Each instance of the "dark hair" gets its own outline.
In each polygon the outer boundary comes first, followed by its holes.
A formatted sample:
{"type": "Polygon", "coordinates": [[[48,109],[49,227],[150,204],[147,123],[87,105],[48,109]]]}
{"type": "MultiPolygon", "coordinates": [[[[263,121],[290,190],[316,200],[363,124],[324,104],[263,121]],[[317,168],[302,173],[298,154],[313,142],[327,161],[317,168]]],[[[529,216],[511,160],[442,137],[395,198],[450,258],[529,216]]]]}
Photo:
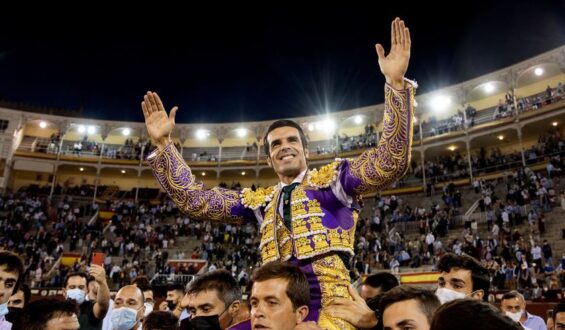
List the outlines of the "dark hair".
{"type": "Polygon", "coordinates": [[[185,288],[182,284],[176,283],[172,284],[167,287],[167,292],[170,291],[179,291],[183,293],[184,295],[185,288]]]}
{"type": "Polygon", "coordinates": [[[514,322],[493,306],[485,302],[474,299],[457,299],[441,306],[434,314],[430,328],[436,330],[474,330],[478,329],[485,330],[520,330],[523,328],[516,322],[514,322]]]}
{"type": "Polygon", "coordinates": [[[231,274],[225,270],[216,270],[205,274],[198,277],[190,283],[186,294],[194,294],[209,290],[215,290],[218,298],[224,302],[226,308],[236,300],[242,300],[242,295],[240,286],[231,274]]]}
{"type": "Polygon", "coordinates": [[[159,311],[154,311],[147,316],[144,320],[142,330],[175,330],[179,329],[178,322],[178,318],[173,314],[169,312],[159,311]]]}
{"type": "Polygon", "coordinates": [[[420,307],[421,312],[426,316],[429,324],[431,324],[433,314],[441,305],[439,300],[433,291],[418,287],[404,286],[399,286],[392,289],[382,296],[379,308],[382,317],[386,308],[395,303],[410,300],[416,300],[420,307]]]}
{"type": "Polygon", "coordinates": [[[136,286],[143,292],[148,291],[152,291],[153,289],[151,284],[147,277],[143,276],[138,276],[132,280],[131,284],[136,286]]]}
{"type": "Polygon", "coordinates": [[[94,276],[90,275],[88,275],[87,278],[87,287],[91,282],[95,281],[95,280],[94,276]]]}
{"type": "Polygon", "coordinates": [[[304,149],[307,149],[308,142],[306,137],[300,125],[294,121],[286,119],[282,120],[278,120],[272,123],[268,128],[263,140],[264,150],[267,156],[271,155],[270,154],[270,146],[267,138],[269,133],[274,130],[281,127],[292,127],[297,129],[304,149]]]}
{"type": "Polygon", "coordinates": [[[16,293],[20,286],[20,285],[23,280],[24,270],[24,264],[22,259],[19,255],[9,251],[0,251],[0,266],[4,266],[6,272],[14,273],[18,274],[17,280],[12,293],[16,293]]]}
{"type": "Polygon", "coordinates": [[[77,277],[75,276],[81,277],[85,279],[86,284],[88,284],[88,275],[84,272],[71,272],[65,277],[64,282],[63,288],[66,288],[69,280],[72,277],[77,277]]]}
{"type": "Polygon", "coordinates": [[[556,320],[557,314],[560,313],[564,313],[565,311],[565,303],[558,303],[554,308],[552,312],[552,316],[554,320],[556,320]]]}
{"type": "MultiPolygon", "coordinates": [[[[24,298],[24,308],[30,301],[31,295],[31,291],[28,285],[26,284],[22,284],[19,289],[20,290],[23,292],[24,298]]],[[[15,294],[17,291],[13,293],[15,294]]]]}
{"type": "Polygon", "coordinates": [[[69,300],[47,299],[42,299],[31,302],[25,307],[20,322],[15,323],[12,329],[15,330],[41,330],[45,329],[48,322],[52,319],[63,315],[68,316],[72,316],[74,313],[78,318],[79,312],[78,307],[74,301],[69,300]]]}
{"type": "Polygon", "coordinates": [[[490,278],[488,270],[484,267],[473,257],[466,255],[457,256],[457,255],[450,253],[445,255],[440,259],[437,267],[439,271],[449,273],[454,268],[468,270],[471,272],[472,284],[472,291],[483,290],[483,300],[487,302],[490,286],[490,278]]]}
{"type": "Polygon", "coordinates": [[[374,288],[380,288],[380,292],[384,293],[399,285],[398,279],[392,274],[388,272],[377,272],[379,273],[372,274],[367,277],[361,285],[366,285],[370,286],[374,288]]]}
{"type": "Polygon", "coordinates": [[[286,293],[292,303],[294,310],[305,305],[309,305],[310,301],[310,289],[308,281],[306,277],[299,267],[278,261],[274,261],[266,264],[256,270],[252,277],[253,283],[266,281],[272,279],[284,279],[288,281],[286,293]]]}

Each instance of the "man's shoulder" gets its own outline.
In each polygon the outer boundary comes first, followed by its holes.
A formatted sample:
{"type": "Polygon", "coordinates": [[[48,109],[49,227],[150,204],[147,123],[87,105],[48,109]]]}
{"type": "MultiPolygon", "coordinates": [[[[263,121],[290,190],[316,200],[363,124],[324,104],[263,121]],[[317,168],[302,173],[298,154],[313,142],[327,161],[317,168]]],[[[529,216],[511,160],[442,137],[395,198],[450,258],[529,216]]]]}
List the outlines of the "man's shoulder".
{"type": "Polygon", "coordinates": [[[337,180],[339,168],[341,164],[346,160],[338,158],[337,157],[334,161],[317,169],[310,170],[307,176],[307,184],[312,187],[319,188],[326,188],[330,186],[330,185],[337,180]]]}
{"type": "Polygon", "coordinates": [[[267,205],[272,199],[274,195],[276,186],[265,187],[267,188],[260,187],[253,190],[249,188],[245,188],[241,191],[240,195],[241,203],[246,207],[254,210],[267,205]]]}

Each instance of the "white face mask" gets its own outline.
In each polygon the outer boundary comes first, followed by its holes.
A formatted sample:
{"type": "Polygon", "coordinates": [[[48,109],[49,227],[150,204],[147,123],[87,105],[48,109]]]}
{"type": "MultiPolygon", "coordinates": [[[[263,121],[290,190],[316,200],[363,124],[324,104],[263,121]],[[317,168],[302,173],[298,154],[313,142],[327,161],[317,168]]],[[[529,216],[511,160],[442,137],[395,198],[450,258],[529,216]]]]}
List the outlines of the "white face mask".
{"type": "Polygon", "coordinates": [[[435,293],[439,300],[442,305],[451,301],[458,299],[462,299],[466,297],[467,296],[463,293],[458,292],[447,288],[438,288],[435,293]]]}
{"type": "Polygon", "coordinates": [[[8,306],[8,302],[7,302],[3,304],[0,304],[0,317],[2,317],[8,314],[9,312],[8,306]]]}
{"type": "Polygon", "coordinates": [[[514,313],[507,311],[506,310],[505,315],[512,319],[515,322],[519,322],[523,313],[521,310],[519,311],[514,313]]]}
{"type": "Polygon", "coordinates": [[[144,302],[145,307],[145,311],[144,315],[145,317],[149,315],[153,310],[154,305],[155,304],[146,302],[145,304],[144,302]]]}
{"type": "Polygon", "coordinates": [[[70,289],[68,290],[67,291],[67,299],[70,299],[75,300],[78,305],[81,305],[85,300],[86,296],[86,292],[80,289],[70,289]]]}

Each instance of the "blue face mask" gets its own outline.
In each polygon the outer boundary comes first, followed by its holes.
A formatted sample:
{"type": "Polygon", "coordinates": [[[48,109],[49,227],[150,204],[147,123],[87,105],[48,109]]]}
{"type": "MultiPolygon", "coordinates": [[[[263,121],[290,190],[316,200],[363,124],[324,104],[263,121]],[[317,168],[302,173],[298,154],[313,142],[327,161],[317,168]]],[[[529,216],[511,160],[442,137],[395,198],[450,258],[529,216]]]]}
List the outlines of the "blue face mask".
{"type": "Polygon", "coordinates": [[[3,304],[0,304],[0,317],[2,317],[8,314],[9,313],[8,304],[7,302],[3,304]]]}
{"type": "Polygon", "coordinates": [[[111,319],[112,325],[114,330],[128,330],[132,329],[135,325],[137,321],[137,310],[131,308],[125,307],[120,307],[112,310],[111,319]]]}
{"type": "Polygon", "coordinates": [[[80,305],[84,302],[86,297],[86,293],[83,290],[79,289],[69,289],[71,290],[67,290],[67,299],[71,299],[76,301],[77,304],[80,305]]]}

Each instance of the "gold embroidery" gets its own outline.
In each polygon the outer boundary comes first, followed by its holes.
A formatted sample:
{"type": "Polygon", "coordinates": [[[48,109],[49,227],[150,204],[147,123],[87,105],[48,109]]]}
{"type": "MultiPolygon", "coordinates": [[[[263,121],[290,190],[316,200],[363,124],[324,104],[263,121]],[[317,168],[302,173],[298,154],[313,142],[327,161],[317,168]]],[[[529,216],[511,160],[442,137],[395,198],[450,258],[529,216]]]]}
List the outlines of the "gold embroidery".
{"type": "Polygon", "coordinates": [[[308,183],[311,187],[320,188],[326,188],[337,179],[337,173],[338,173],[337,169],[340,163],[341,163],[341,159],[337,159],[331,163],[320,168],[320,170],[314,169],[309,172],[307,178],[308,183]]]}
{"type": "Polygon", "coordinates": [[[351,324],[341,319],[333,317],[324,312],[324,308],[328,305],[331,300],[337,297],[352,299],[347,288],[350,282],[349,273],[342,261],[337,255],[329,255],[329,256],[313,261],[312,265],[314,273],[317,277],[320,284],[322,310],[317,324],[324,329],[332,329],[351,330],[355,329],[351,324]]]}
{"type": "Polygon", "coordinates": [[[147,159],[157,180],[177,205],[180,210],[187,214],[192,218],[206,220],[237,222],[243,220],[243,216],[236,216],[232,214],[232,209],[240,204],[239,195],[236,191],[228,190],[216,187],[209,190],[204,189],[202,182],[196,180],[190,169],[174,145],[171,143],[161,152],[154,157],[147,159]]]}
{"type": "Polygon", "coordinates": [[[254,210],[260,207],[264,207],[268,202],[272,200],[275,190],[273,186],[265,188],[259,187],[254,191],[249,188],[244,188],[241,192],[240,197],[241,195],[241,201],[243,205],[254,210]]]}
{"type": "Polygon", "coordinates": [[[377,147],[369,149],[355,159],[350,162],[349,170],[351,175],[363,182],[353,190],[358,195],[377,191],[384,188],[396,180],[402,177],[409,167],[413,134],[413,109],[415,88],[409,83],[407,89],[399,91],[385,85],[385,101],[384,124],[382,136],[377,147]]]}

